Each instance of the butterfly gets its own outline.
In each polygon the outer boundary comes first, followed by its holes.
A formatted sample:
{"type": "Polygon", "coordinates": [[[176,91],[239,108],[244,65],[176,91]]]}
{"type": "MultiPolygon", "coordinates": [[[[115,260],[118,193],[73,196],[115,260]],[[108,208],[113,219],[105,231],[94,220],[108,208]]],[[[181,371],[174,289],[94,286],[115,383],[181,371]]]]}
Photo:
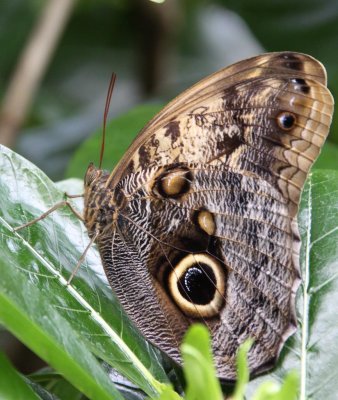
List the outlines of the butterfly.
{"type": "Polygon", "coordinates": [[[113,172],[106,171],[89,164],[84,181],[84,221],[92,242],[96,242],[109,283],[129,316],[145,337],[177,363],[181,364],[180,345],[187,328],[195,322],[204,323],[211,331],[213,355],[218,375],[223,380],[236,380],[236,353],[242,342],[251,337],[254,341],[247,357],[251,375],[263,372],[274,365],[286,340],[295,332],[297,323],[295,299],[301,280],[299,261],[300,239],[297,223],[297,215],[302,189],[309,170],[319,154],[328,133],[333,113],[333,99],[326,85],[326,73],[322,64],[310,56],[292,52],[267,53],[236,63],[209,76],[182,93],[154,117],[137,136],[113,172]]]}

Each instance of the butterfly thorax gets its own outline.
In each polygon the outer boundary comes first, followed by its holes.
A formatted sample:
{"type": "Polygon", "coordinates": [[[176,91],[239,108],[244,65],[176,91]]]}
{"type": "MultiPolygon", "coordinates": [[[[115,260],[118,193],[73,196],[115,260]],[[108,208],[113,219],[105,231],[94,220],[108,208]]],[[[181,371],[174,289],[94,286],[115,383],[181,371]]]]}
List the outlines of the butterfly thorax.
{"type": "Polygon", "coordinates": [[[109,172],[101,169],[96,168],[91,162],[87,170],[84,181],[84,218],[86,227],[90,237],[97,235],[98,238],[111,234],[117,215],[117,208],[114,199],[114,190],[109,187],[109,172]]]}

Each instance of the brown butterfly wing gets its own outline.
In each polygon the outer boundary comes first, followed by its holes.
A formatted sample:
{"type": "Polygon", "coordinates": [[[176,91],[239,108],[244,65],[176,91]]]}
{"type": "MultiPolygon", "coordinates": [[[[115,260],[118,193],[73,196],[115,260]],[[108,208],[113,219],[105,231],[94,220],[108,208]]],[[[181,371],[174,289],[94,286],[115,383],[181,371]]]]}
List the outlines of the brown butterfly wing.
{"type": "MultiPolygon", "coordinates": [[[[309,79],[326,87],[326,73],[323,65],[310,56],[304,54],[288,52],[280,53],[269,53],[245,60],[223,69],[204,79],[185,91],[172,101],[148,123],[136,138],[120,162],[111,174],[111,178],[115,184],[124,176],[129,173],[138,171],[157,161],[153,156],[159,153],[159,141],[164,148],[163,151],[167,150],[171,152],[179,146],[184,148],[185,144],[180,132],[190,127],[185,125],[184,118],[194,113],[199,123],[205,106],[212,112],[232,111],[222,101],[223,97],[236,96],[236,90],[240,90],[238,85],[246,82],[248,87],[241,90],[239,103],[242,101],[242,108],[249,114],[262,114],[254,110],[250,111],[245,103],[247,100],[246,96],[251,94],[255,86],[251,84],[262,78],[299,78],[304,80],[309,79]]],[[[326,122],[330,121],[332,98],[329,92],[324,89],[324,97],[322,105],[315,105],[314,110],[329,116],[326,122]]],[[[300,96],[299,90],[306,91],[309,86],[306,84],[294,85],[300,96]]],[[[191,161],[201,162],[198,153],[196,157],[189,155],[189,160],[186,156],[184,161],[191,161]]],[[[258,98],[258,106],[261,110],[264,106],[264,98],[258,98]]],[[[292,93],[289,97],[283,99],[286,103],[292,99],[292,93]]],[[[310,107],[314,104],[310,101],[305,107],[310,107]]],[[[311,97],[316,101],[316,92],[311,97]]],[[[311,131],[309,137],[313,140],[311,131]]],[[[308,95],[305,100],[310,100],[308,95]]],[[[305,118],[309,117],[305,112],[305,118]]],[[[203,133],[207,131],[207,125],[203,133]]]]}
{"type": "MultiPolygon", "coordinates": [[[[121,183],[121,187],[130,189],[128,202],[119,213],[118,222],[112,249],[107,244],[100,247],[102,255],[106,247],[109,261],[106,265],[108,278],[126,310],[146,337],[179,362],[179,346],[185,331],[191,323],[199,321],[205,323],[212,333],[214,355],[219,376],[225,379],[235,379],[235,355],[239,344],[249,337],[255,338],[255,343],[249,355],[251,370],[257,372],[275,360],[282,344],[295,328],[294,297],[299,281],[299,273],[292,261],[293,243],[299,239],[295,234],[285,201],[279,191],[271,187],[257,177],[233,171],[206,166],[189,167],[189,183],[183,196],[179,198],[171,198],[159,193],[163,180],[158,176],[149,186],[138,186],[139,179],[143,177],[143,173],[135,174],[132,179],[128,176],[121,183]],[[178,280],[182,263],[203,271],[209,264],[223,281],[213,284],[209,273],[201,277],[196,284],[203,286],[180,296],[179,290],[172,290],[178,280]],[[209,305],[216,294],[220,304],[209,305]],[[186,307],[186,301],[190,296],[192,307],[186,307]],[[204,286],[211,294],[211,299],[204,291],[204,286]]],[[[154,170],[147,170],[151,176],[154,170]]],[[[181,165],[175,167],[181,169],[181,165]]]]}
{"type": "MultiPolygon", "coordinates": [[[[308,171],[319,152],[328,132],[333,108],[332,97],[327,89],[325,72],[320,63],[308,56],[296,53],[271,53],[238,63],[207,78],[179,96],[154,118],[138,136],[113,174],[105,179],[105,186],[114,190],[113,205],[117,208],[113,230],[100,236],[98,242],[108,278],[128,313],[147,338],[179,362],[179,345],[186,328],[194,321],[206,322],[212,333],[214,355],[219,376],[224,379],[235,379],[235,356],[238,346],[248,337],[255,338],[255,343],[248,356],[251,372],[258,372],[267,368],[275,361],[284,342],[296,328],[295,295],[299,282],[299,237],[295,218],[302,188],[308,171]]],[[[102,204],[102,208],[109,214],[109,207],[102,204]]]]}

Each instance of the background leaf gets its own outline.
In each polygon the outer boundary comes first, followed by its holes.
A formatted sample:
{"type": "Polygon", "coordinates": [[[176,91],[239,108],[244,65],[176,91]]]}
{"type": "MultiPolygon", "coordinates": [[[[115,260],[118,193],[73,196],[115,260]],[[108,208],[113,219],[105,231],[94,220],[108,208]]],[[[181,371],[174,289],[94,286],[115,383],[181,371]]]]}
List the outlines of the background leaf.
{"type": "Polygon", "coordinates": [[[320,154],[313,167],[313,168],[318,169],[332,169],[338,170],[338,145],[335,144],[327,141],[324,145],[324,146],[320,154]]]}
{"type": "Polygon", "coordinates": [[[50,368],[46,367],[34,373],[29,375],[30,380],[40,387],[48,389],[52,396],[56,397],[59,400],[83,400],[84,395],[77,389],[59,373],[56,372],[50,368]]]}
{"type": "Polygon", "coordinates": [[[186,391],[186,400],[207,400],[211,399],[216,400],[222,400],[223,397],[220,385],[218,379],[217,379],[211,351],[210,339],[210,335],[206,327],[200,324],[195,324],[189,329],[186,334],[181,348],[184,365],[184,372],[187,384],[186,391]]]}
{"type": "Polygon", "coordinates": [[[39,400],[40,398],[25,381],[19,373],[15,369],[8,360],[4,354],[0,352],[0,399],[9,400],[39,400]]]}
{"type": "Polygon", "coordinates": [[[247,354],[253,344],[253,340],[248,339],[240,346],[238,352],[236,360],[237,364],[237,378],[232,400],[242,400],[246,391],[246,387],[249,381],[249,372],[247,358],[247,354]]]}
{"type": "Polygon", "coordinates": [[[251,381],[248,386],[249,399],[257,385],[270,377],[280,383],[286,373],[292,369],[296,370],[300,377],[300,400],[315,400],[320,399],[335,400],[338,387],[338,371],[336,367],[338,358],[338,332],[337,315],[338,291],[338,172],[327,170],[314,170],[310,174],[303,192],[299,216],[299,224],[302,241],[301,260],[302,276],[303,282],[298,292],[297,306],[298,322],[298,331],[287,342],[278,361],[277,367],[269,374],[251,381]]]}
{"type": "Polygon", "coordinates": [[[274,381],[266,381],[261,384],[253,396],[251,400],[295,400],[298,398],[299,390],[299,379],[297,371],[292,371],[286,376],[282,385],[274,381]]]}

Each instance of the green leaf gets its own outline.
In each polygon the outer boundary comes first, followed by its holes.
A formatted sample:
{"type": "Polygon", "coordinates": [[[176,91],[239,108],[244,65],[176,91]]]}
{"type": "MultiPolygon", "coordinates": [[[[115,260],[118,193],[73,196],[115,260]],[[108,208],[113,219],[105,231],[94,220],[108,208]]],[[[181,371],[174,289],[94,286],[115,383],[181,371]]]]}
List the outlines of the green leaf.
{"type": "Polygon", "coordinates": [[[41,399],[26,382],[22,377],[15,369],[8,360],[4,354],[0,352],[0,399],[11,400],[36,400],[41,399]]]}
{"type": "Polygon", "coordinates": [[[181,347],[182,355],[184,363],[184,372],[187,384],[186,395],[186,400],[222,400],[223,397],[219,381],[216,377],[216,373],[212,357],[209,331],[205,326],[200,324],[195,324],[187,332],[185,336],[184,341],[181,347]]]}
{"type": "Polygon", "coordinates": [[[243,400],[246,388],[249,381],[249,372],[247,360],[247,354],[253,343],[253,340],[246,340],[240,347],[238,351],[237,358],[237,379],[235,389],[233,396],[233,400],[243,400]]]}
{"type": "Polygon", "coordinates": [[[33,373],[29,375],[30,381],[41,388],[46,388],[52,395],[57,397],[57,399],[62,400],[83,400],[83,394],[61,375],[48,367],[44,367],[44,368],[33,373]]]}
{"type": "MultiPolygon", "coordinates": [[[[277,382],[268,380],[268,381],[262,383],[257,390],[252,398],[252,400],[273,400],[280,390],[280,386],[277,382]]],[[[285,400],[292,400],[287,398],[286,398],[285,400]]]]}
{"type": "Polygon", "coordinates": [[[287,371],[296,370],[300,379],[300,400],[315,400],[320,399],[335,400],[338,387],[338,371],[336,367],[338,358],[338,329],[337,318],[338,288],[338,172],[327,170],[313,170],[308,179],[303,192],[299,216],[299,226],[302,239],[301,261],[302,277],[303,282],[298,292],[297,304],[298,330],[287,342],[278,361],[277,367],[269,374],[256,379],[249,383],[248,388],[249,398],[260,383],[271,377],[276,382],[281,382],[287,371]]]}
{"type": "Polygon", "coordinates": [[[313,167],[313,168],[318,169],[331,169],[338,170],[338,145],[328,142],[326,142],[320,154],[313,167]]]}
{"type": "Polygon", "coordinates": [[[0,274],[0,321],[23,342],[68,379],[74,386],[93,399],[118,399],[122,398],[112,383],[108,375],[96,358],[100,358],[115,368],[151,396],[155,396],[162,391],[162,384],[158,381],[167,382],[158,352],[145,342],[123,313],[107,282],[103,272],[97,250],[93,247],[88,253],[85,262],[71,284],[67,286],[67,281],[88,242],[88,237],[81,222],[66,208],[60,209],[37,223],[19,231],[13,231],[14,227],[31,220],[41,214],[63,198],[63,193],[35,166],[4,147],[0,147],[0,274]]]}
{"type": "Polygon", "coordinates": [[[296,371],[292,371],[286,376],[280,391],[280,393],[276,396],[275,400],[285,400],[283,399],[291,400],[295,400],[298,398],[299,390],[299,376],[297,372],[296,371]]]}
{"type": "MultiPolygon", "coordinates": [[[[89,351],[65,319],[47,300],[53,301],[53,296],[48,296],[34,284],[32,277],[18,273],[17,269],[20,265],[13,262],[15,258],[1,250],[0,268],[2,277],[0,291],[0,321],[16,336],[42,358],[64,374],[70,381],[90,398],[94,399],[99,397],[103,399],[122,398],[104,373],[96,359],[89,351]],[[5,273],[6,269],[13,273],[5,273]]],[[[6,231],[6,223],[3,224],[1,236],[8,235],[6,231]]],[[[26,256],[23,263],[27,266],[29,261],[26,256]]],[[[40,264],[37,256],[35,268],[40,264]]],[[[39,272],[35,272],[36,276],[43,273],[39,268],[39,272]]],[[[51,274],[45,278],[53,279],[51,274]]]]}
{"type": "Polygon", "coordinates": [[[176,393],[170,388],[172,387],[169,387],[165,388],[161,394],[161,395],[158,400],[182,400],[182,398],[176,393]]]}
{"type": "MultiPolygon", "coordinates": [[[[137,134],[162,107],[161,105],[140,105],[124,114],[109,122],[106,129],[106,142],[102,168],[111,171],[123,155],[137,134]]],[[[83,177],[89,162],[93,162],[98,164],[102,138],[102,129],[98,129],[95,134],[83,143],[76,152],[69,165],[66,174],[67,177],[83,177]]]]}
{"type": "Polygon", "coordinates": [[[298,301],[298,308],[300,317],[298,334],[295,338],[298,342],[301,386],[300,395],[301,399],[321,398],[330,399],[337,388],[338,371],[335,367],[332,371],[332,365],[336,365],[338,357],[338,326],[336,322],[336,310],[334,305],[338,302],[338,212],[338,172],[320,170],[312,172],[308,180],[302,198],[302,209],[299,216],[300,230],[302,238],[302,273],[303,283],[298,301]]]}
{"type": "Polygon", "coordinates": [[[299,377],[297,371],[291,371],[286,377],[282,385],[282,386],[276,382],[270,381],[263,382],[257,390],[252,400],[295,400],[298,398],[299,390],[299,377]]]}

